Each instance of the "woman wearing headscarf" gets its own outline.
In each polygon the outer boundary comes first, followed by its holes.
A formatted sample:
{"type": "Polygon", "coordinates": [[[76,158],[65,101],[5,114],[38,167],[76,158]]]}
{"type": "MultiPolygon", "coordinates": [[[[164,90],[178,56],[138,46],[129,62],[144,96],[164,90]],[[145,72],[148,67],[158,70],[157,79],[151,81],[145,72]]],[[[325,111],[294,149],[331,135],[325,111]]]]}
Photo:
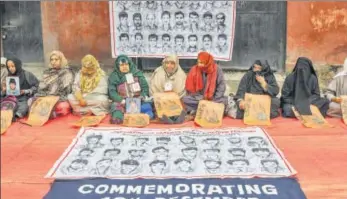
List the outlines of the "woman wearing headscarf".
{"type": "Polygon", "coordinates": [[[262,95],[270,95],[271,99],[270,118],[274,118],[279,116],[280,100],[276,97],[279,92],[279,88],[275,77],[269,65],[267,60],[256,60],[247,73],[243,77],[240,82],[235,98],[237,106],[236,119],[242,119],[244,115],[245,102],[244,99],[246,93],[262,95]]]}
{"type": "Polygon", "coordinates": [[[326,92],[326,95],[330,102],[328,112],[327,110],[327,115],[331,116],[332,117],[342,117],[341,100],[342,102],[341,96],[343,95],[347,95],[347,57],[344,62],[343,69],[343,71],[339,72],[333,79],[330,83],[326,92]]]}
{"type": "Polygon", "coordinates": [[[108,113],[109,105],[109,101],[107,93],[108,92],[107,77],[104,72],[101,68],[96,58],[89,54],[82,58],[81,62],[82,66],[81,70],[76,74],[73,86],[73,94],[68,95],[68,99],[72,107],[74,114],[79,115],[104,115],[108,113]]]}
{"type": "Polygon", "coordinates": [[[52,117],[61,116],[66,115],[70,113],[71,107],[67,99],[68,94],[71,94],[72,90],[72,87],[74,79],[74,75],[71,69],[69,68],[67,60],[62,52],[58,51],[51,51],[49,58],[50,59],[49,68],[44,71],[42,80],[39,85],[38,91],[33,99],[29,101],[29,107],[38,97],[53,96],[59,96],[60,98],[54,109],[52,113],[52,117]]]}
{"type": "Polygon", "coordinates": [[[185,89],[186,75],[179,64],[178,56],[174,55],[168,55],[170,56],[166,56],[162,62],[162,65],[155,70],[150,80],[150,92],[152,96],[155,93],[162,93],[166,91],[172,91],[176,93],[182,98],[185,94],[186,93],[185,89]]]}
{"type": "Polygon", "coordinates": [[[329,106],[329,101],[326,99],[321,97],[320,94],[318,79],[314,69],[312,63],[309,59],[304,57],[300,57],[297,61],[293,71],[286,78],[282,88],[281,101],[282,113],[283,117],[295,117],[291,107],[293,107],[297,110],[300,115],[313,115],[310,109],[310,105],[314,105],[320,110],[321,114],[325,117],[329,106]]]}
{"type": "Polygon", "coordinates": [[[185,106],[187,113],[191,115],[195,115],[198,107],[199,101],[204,99],[205,100],[214,101],[212,102],[227,104],[227,99],[224,95],[226,88],[226,86],[222,69],[218,67],[214,60],[213,56],[207,52],[199,52],[198,57],[197,64],[191,68],[188,74],[186,81],[186,87],[187,95],[182,98],[185,106]]]}
{"type": "Polygon", "coordinates": [[[16,107],[14,111],[14,116],[18,118],[22,118],[26,116],[28,112],[29,109],[28,104],[28,99],[34,95],[37,91],[37,90],[39,83],[38,79],[36,78],[34,74],[28,71],[22,69],[22,61],[16,58],[10,58],[6,60],[6,64],[8,72],[8,76],[11,77],[19,77],[20,94],[19,96],[6,96],[6,92],[6,87],[2,88],[1,96],[5,96],[7,97],[6,98],[1,100],[1,106],[2,108],[4,103],[5,104],[11,101],[11,102],[16,101],[16,107]]]}
{"type": "MultiPolygon", "coordinates": [[[[149,87],[147,82],[142,72],[143,71],[138,70],[136,66],[128,56],[124,55],[119,55],[116,60],[114,70],[111,74],[108,81],[109,87],[109,96],[112,101],[111,110],[111,124],[119,124],[123,122],[123,120],[125,109],[125,102],[126,98],[137,98],[146,99],[149,95],[149,87]]],[[[148,114],[152,119],[154,115],[152,109],[152,105],[148,102],[141,102],[141,113],[148,114]]]]}
{"type": "MultiPolygon", "coordinates": [[[[169,55],[164,58],[161,66],[156,69],[152,75],[150,82],[150,91],[151,95],[156,93],[171,92],[175,92],[181,99],[186,93],[185,88],[186,76],[185,72],[184,72],[179,64],[179,58],[175,55],[169,55]]],[[[179,115],[170,117],[163,116],[160,120],[164,123],[170,124],[177,123],[182,123],[184,120],[185,112],[183,112],[179,115]]]]}

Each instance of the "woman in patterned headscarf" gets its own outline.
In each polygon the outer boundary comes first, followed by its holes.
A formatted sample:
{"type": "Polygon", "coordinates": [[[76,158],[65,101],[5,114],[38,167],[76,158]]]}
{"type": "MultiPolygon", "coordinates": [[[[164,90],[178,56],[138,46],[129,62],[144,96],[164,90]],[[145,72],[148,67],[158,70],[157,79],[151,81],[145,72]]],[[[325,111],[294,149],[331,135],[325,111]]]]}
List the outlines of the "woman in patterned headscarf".
{"type": "MultiPolygon", "coordinates": [[[[115,124],[119,124],[123,122],[123,118],[125,110],[125,98],[141,98],[145,100],[149,95],[149,87],[147,82],[142,72],[143,71],[138,70],[135,64],[131,60],[130,58],[125,55],[119,55],[115,62],[115,67],[109,78],[109,94],[110,98],[113,102],[111,106],[111,123],[115,124]],[[133,78],[129,78],[130,75],[133,78]]],[[[147,114],[153,119],[154,116],[152,109],[152,105],[148,102],[141,102],[141,112],[147,114]]]]}
{"type": "Polygon", "coordinates": [[[73,90],[73,94],[68,95],[68,99],[73,109],[74,114],[79,115],[92,115],[90,114],[99,115],[103,115],[108,113],[109,103],[107,92],[108,85],[107,84],[107,77],[104,72],[100,67],[99,63],[94,56],[90,55],[86,55],[82,60],[82,67],[80,71],[76,74],[74,83],[72,88],[73,90]]]}
{"type": "Polygon", "coordinates": [[[52,113],[51,118],[53,118],[59,115],[61,116],[66,115],[70,113],[71,109],[70,105],[67,99],[67,95],[72,92],[72,86],[74,79],[74,75],[72,71],[68,66],[68,62],[63,53],[59,51],[51,51],[49,58],[50,62],[49,63],[49,68],[44,71],[42,80],[39,85],[38,91],[33,99],[28,102],[30,107],[32,105],[33,101],[37,99],[37,97],[54,96],[59,96],[60,98],[54,109],[52,113]]]}

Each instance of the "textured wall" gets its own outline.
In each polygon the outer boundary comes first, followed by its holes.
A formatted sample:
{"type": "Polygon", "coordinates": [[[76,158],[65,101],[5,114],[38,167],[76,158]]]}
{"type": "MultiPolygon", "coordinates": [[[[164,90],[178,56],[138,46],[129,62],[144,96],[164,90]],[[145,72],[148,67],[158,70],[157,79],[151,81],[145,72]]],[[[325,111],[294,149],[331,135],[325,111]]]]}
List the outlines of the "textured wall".
{"type": "Polygon", "coordinates": [[[313,2],[304,2],[288,1],[287,6],[287,64],[293,64],[299,56],[306,56],[312,59],[316,65],[323,64],[342,64],[344,59],[347,57],[347,2],[319,2],[321,1],[313,2]]]}
{"type": "Polygon", "coordinates": [[[55,49],[59,49],[64,52],[64,53],[71,62],[78,64],[83,56],[89,53],[94,55],[101,60],[111,58],[109,20],[109,10],[107,1],[97,2],[77,2],[73,1],[65,2],[57,1],[55,2],[41,2],[43,34],[44,50],[46,54],[55,49]]]}

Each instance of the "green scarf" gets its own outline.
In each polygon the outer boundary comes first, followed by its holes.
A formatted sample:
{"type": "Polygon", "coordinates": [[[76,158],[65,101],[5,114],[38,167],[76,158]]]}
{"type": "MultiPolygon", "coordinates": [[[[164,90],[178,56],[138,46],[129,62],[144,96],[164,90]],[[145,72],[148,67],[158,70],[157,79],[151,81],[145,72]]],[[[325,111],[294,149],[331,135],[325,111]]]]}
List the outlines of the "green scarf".
{"type": "Polygon", "coordinates": [[[119,102],[123,100],[121,96],[118,94],[117,90],[117,86],[127,81],[125,76],[127,73],[124,73],[120,72],[119,68],[120,62],[126,60],[129,65],[129,71],[128,73],[130,73],[135,77],[133,78],[137,77],[141,88],[141,96],[149,96],[149,87],[147,81],[144,76],[142,72],[143,71],[138,70],[136,66],[128,56],[124,55],[119,55],[116,60],[114,70],[109,77],[108,84],[109,82],[109,94],[110,98],[114,101],[119,102]]]}

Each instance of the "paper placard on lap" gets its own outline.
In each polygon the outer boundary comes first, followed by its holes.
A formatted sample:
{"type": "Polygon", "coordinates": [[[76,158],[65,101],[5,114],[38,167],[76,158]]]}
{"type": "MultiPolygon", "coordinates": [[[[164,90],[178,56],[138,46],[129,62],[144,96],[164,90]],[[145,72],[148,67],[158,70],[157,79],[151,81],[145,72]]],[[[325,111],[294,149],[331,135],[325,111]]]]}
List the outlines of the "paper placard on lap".
{"type": "Polygon", "coordinates": [[[105,117],[105,115],[101,115],[103,116],[84,116],[77,121],[78,122],[72,123],[72,126],[79,127],[85,127],[96,126],[101,123],[101,122],[105,117]]]}
{"type": "Polygon", "coordinates": [[[167,92],[169,93],[156,93],[153,95],[154,100],[154,104],[157,112],[157,116],[160,118],[164,115],[168,116],[166,117],[176,116],[180,115],[183,110],[183,107],[179,97],[176,93],[172,92],[167,92]]]}
{"type": "Polygon", "coordinates": [[[28,120],[24,123],[26,123],[32,126],[41,126],[45,124],[48,120],[50,116],[52,111],[59,99],[59,96],[47,96],[45,97],[38,97],[33,103],[30,109],[28,120]]]}
{"type": "Polygon", "coordinates": [[[5,133],[6,131],[10,126],[12,124],[13,112],[12,110],[1,110],[1,134],[5,133]]]}
{"type": "Polygon", "coordinates": [[[205,100],[201,100],[199,103],[196,116],[194,122],[202,127],[211,128],[218,127],[222,126],[222,121],[224,113],[225,106],[221,103],[217,103],[210,101],[205,100]]]}
{"type": "Polygon", "coordinates": [[[322,115],[317,107],[313,105],[310,105],[310,110],[311,108],[312,115],[301,115],[296,111],[294,107],[292,108],[296,117],[303,123],[303,125],[309,128],[329,128],[334,127],[328,123],[322,115]]]}
{"type": "Polygon", "coordinates": [[[343,120],[346,125],[347,125],[347,95],[343,95],[345,96],[341,96],[342,101],[341,102],[341,108],[343,120]]]}
{"type": "Polygon", "coordinates": [[[132,74],[130,73],[129,73],[125,75],[126,79],[126,81],[129,85],[130,84],[134,83],[134,78],[132,74]]]}
{"type": "Polygon", "coordinates": [[[271,125],[270,117],[271,97],[267,95],[258,95],[246,93],[245,96],[245,105],[244,118],[243,120],[245,124],[250,125],[271,125]]]}
{"type": "Polygon", "coordinates": [[[140,113],[138,114],[124,114],[123,125],[129,127],[144,127],[149,125],[150,121],[149,115],[140,113]]]}

